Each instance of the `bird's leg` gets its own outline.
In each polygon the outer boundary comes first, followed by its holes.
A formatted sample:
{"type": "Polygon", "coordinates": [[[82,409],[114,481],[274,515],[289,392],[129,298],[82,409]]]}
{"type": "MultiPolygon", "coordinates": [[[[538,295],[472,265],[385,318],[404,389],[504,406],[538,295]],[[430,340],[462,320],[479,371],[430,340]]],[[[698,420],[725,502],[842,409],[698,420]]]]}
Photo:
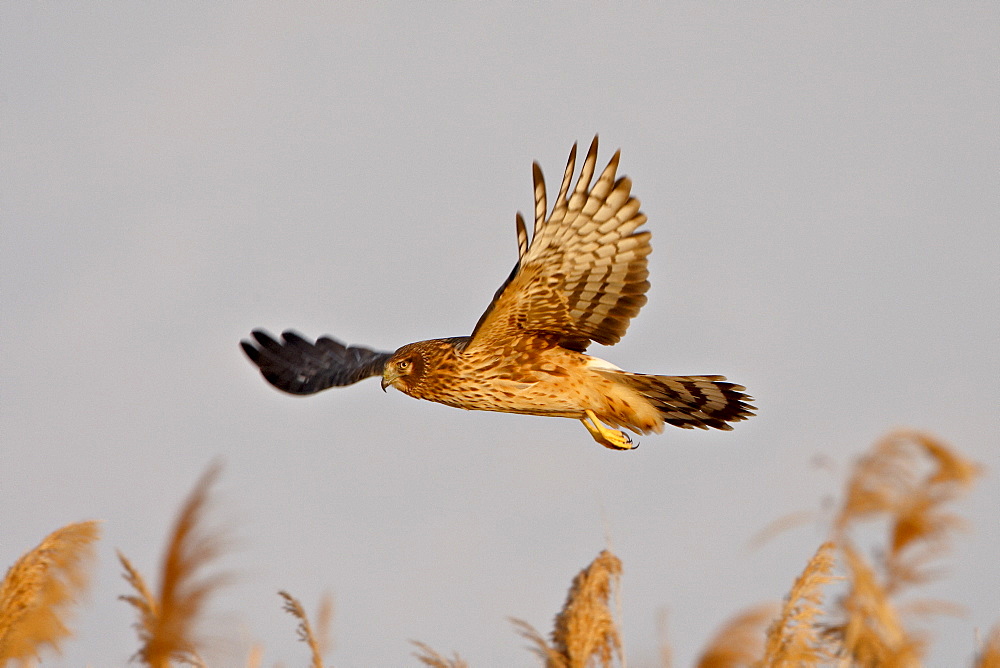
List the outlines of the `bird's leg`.
{"type": "Polygon", "coordinates": [[[600,422],[592,410],[587,409],[585,412],[587,417],[580,420],[590,433],[595,440],[600,444],[610,449],[619,450],[629,450],[635,447],[631,439],[628,435],[621,431],[611,429],[600,422]]]}

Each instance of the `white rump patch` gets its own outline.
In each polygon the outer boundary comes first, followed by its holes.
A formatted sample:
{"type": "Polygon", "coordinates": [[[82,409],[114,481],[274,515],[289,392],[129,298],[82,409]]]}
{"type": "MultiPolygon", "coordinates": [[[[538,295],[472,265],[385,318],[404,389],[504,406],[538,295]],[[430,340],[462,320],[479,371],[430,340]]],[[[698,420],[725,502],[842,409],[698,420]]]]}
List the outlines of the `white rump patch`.
{"type": "Polygon", "coordinates": [[[587,360],[585,366],[591,368],[599,370],[618,371],[623,371],[621,368],[605,360],[591,356],[586,356],[587,360]]]}

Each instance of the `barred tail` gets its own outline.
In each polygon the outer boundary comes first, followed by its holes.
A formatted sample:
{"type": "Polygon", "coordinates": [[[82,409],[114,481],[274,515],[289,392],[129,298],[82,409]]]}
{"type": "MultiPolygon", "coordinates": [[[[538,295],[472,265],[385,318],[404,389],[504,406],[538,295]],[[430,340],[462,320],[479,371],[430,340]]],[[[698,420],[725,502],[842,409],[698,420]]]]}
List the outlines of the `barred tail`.
{"type": "Polygon", "coordinates": [[[631,387],[649,400],[662,416],[664,421],[672,425],[687,429],[695,428],[729,430],[733,428],[729,423],[742,421],[754,415],[755,407],[749,403],[753,398],[743,393],[744,387],[726,381],[725,376],[661,376],[627,373],[616,373],[615,379],[631,387]]]}

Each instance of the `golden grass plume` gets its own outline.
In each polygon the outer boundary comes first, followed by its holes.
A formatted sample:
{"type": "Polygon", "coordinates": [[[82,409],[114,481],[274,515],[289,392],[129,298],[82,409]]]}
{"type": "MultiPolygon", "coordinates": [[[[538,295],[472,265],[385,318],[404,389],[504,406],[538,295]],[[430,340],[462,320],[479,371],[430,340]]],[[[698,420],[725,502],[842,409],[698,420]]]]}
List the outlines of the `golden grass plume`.
{"type": "Polygon", "coordinates": [[[935,557],[946,551],[951,532],[963,525],[962,519],[941,509],[971,487],[980,472],[979,466],[957,454],[942,442],[925,433],[909,430],[901,430],[888,434],[875,445],[872,452],[858,460],[849,479],[844,502],[834,521],[834,538],[841,545],[850,544],[849,530],[858,523],[869,519],[882,518],[889,520],[890,532],[885,558],[886,586],[892,593],[905,586],[925,582],[934,575],[926,566],[935,557]]]}
{"type": "Polygon", "coordinates": [[[918,666],[925,648],[925,642],[923,638],[907,629],[887,590],[879,581],[878,576],[864,557],[850,545],[842,545],[841,549],[848,572],[849,590],[839,601],[843,622],[829,627],[828,634],[843,647],[842,653],[848,657],[852,666],[918,666]]]}
{"type": "MultiPolygon", "coordinates": [[[[928,640],[906,624],[902,611],[941,612],[949,608],[942,602],[911,602],[904,608],[895,603],[901,591],[932,578],[931,561],[946,551],[952,531],[962,525],[961,519],[943,510],[946,504],[971,487],[981,469],[932,436],[908,429],[889,433],[855,464],[847,482],[844,499],[832,522],[830,540],[820,547],[790,591],[780,614],[769,626],[762,652],[753,625],[759,622],[758,607],[738,617],[719,633],[699,663],[699,668],[748,665],[749,657],[760,656],[755,667],[836,664],[856,666],[919,666],[928,640]],[[852,534],[870,519],[885,522],[889,532],[883,548],[870,559],[855,545],[852,534]],[[824,608],[821,595],[823,586],[835,579],[846,580],[846,591],[824,608]],[[833,577],[834,563],[838,552],[844,577],[833,577]]],[[[780,529],[799,523],[800,514],[778,524],[780,529]]]]}
{"type": "Polygon", "coordinates": [[[763,604],[740,613],[725,623],[710,641],[696,663],[697,668],[741,668],[753,664],[764,652],[764,631],[774,618],[777,610],[777,604],[763,604]]]}
{"type": "MultiPolygon", "coordinates": [[[[929,640],[908,623],[917,603],[899,604],[901,593],[932,578],[931,562],[947,549],[951,533],[963,524],[945,506],[972,485],[981,469],[936,439],[920,432],[898,430],[883,438],[852,468],[843,501],[831,521],[830,540],[822,545],[796,580],[782,606],[760,606],[735,617],[720,630],[699,659],[697,668],[825,666],[919,666],[929,640]],[[882,549],[861,550],[854,541],[856,530],[871,520],[882,521],[888,532],[882,549]],[[835,579],[844,579],[843,593],[824,604],[824,588],[835,579]],[[833,576],[838,562],[844,578],[833,576]]],[[[220,471],[215,465],[201,477],[178,515],[163,558],[159,589],[152,588],[123,554],[118,555],[132,593],[121,597],[136,610],[140,648],[135,656],[146,665],[165,668],[172,663],[205,666],[200,654],[206,644],[199,631],[208,597],[227,580],[226,575],[204,575],[205,567],[221,554],[226,536],[204,526],[210,490],[220,471]]],[[[28,666],[43,649],[59,649],[59,642],[70,634],[66,621],[75,597],[83,591],[98,529],[96,521],[64,526],[14,563],[0,586],[0,665],[18,661],[28,666]]],[[[548,668],[608,667],[625,664],[620,626],[609,604],[619,588],[623,564],[607,549],[575,577],[548,639],[523,620],[510,620],[548,668]]],[[[324,597],[313,625],[298,600],[281,591],[285,609],[298,620],[298,636],[311,647],[312,668],[321,668],[329,646],[331,599],[324,597]]],[[[978,650],[975,668],[1000,668],[1000,630],[997,626],[978,650]]],[[[450,659],[415,641],[417,660],[433,668],[468,668],[457,653],[450,659]]],[[[256,647],[247,665],[261,666],[263,651],[256,647]]],[[[943,604],[931,603],[923,609],[938,612],[943,604]]]]}
{"type": "MultiPolygon", "coordinates": [[[[843,557],[849,588],[838,603],[842,621],[829,627],[827,633],[842,644],[844,653],[855,666],[920,665],[928,639],[905,624],[898,605],[894,601],[904,590],[927,581],[936,575],[929,565],[948,549],[951,532],[964,525],[960,518],[944,510],[944,506],[971,487],[981,470],[976,464],[960,456],[939,440],[922,432],[901,430],[889,434],[878,442],[870,453],[859,460],[852,472],[843,504],[833,523],[833,536],[843,557]],[[888,523],[888,538],[877,559],[869,560],[852,540],[851,531],[861,523],[880,518],[888,523]]],[[[933,611],[947,610],[947,605],[940,602],[923,602],[909,607],[933,611]]]]}
{"type": "Polygon", "coordinates": [[[609,551],[604,549],[593,562],[575,577],[562,610],[557,615],[550,643],[528,623],[517,619],[511,620],[522,636],[532,642],[534,651],[544,660],[547,668],[583,668],[589,665],[613,666],[616,660],[621,665],[623,652],[621,633],[615,616],[609,606],[612,594],[620,582],[622,567],[620,559],[609,551]]]}
{"type": "Polygon", "coordinates": [[[119,597],[135,608],[139,617],[135,626],[141,645],[134,657],[153,668],[165,668],[173,661],[199,666],[205,666],[198,649],[205,643],[197,634],[197,628],[209,595],[225,583],[227,575],[202,576],[203,568],[221,554],[225,540],[219,533],[206,528],[204,518],[208,505],[210,489],[221,469],[216,465],[209,468],[200,479],[182,507],[174,526],[162,563],[160,588],[156,594],[148,587],[138,570],[119,552],[119,558],[125,571],[124,577],[136,593],[119,597]]]}
{"type": "Polygon", "coordinates": [[[411,640],[410,642],[420,650],[413,655],[424,665],[434,668],[468,668],[468,665],[456,652],[453,658],[448,658],[440,654],[427,645],[419,641],[411,640]]]}
{"type": "Polygon", "coordinates": [[[774,668],[786,666],[815,665],[832,659],[836,650],[830,640],[820,634],[819,618],[823,615],[823,586],[836,579],[832,574],[835,564],[835,546],[833,542],[825,542],[817,551],[795,582],[782,607],[780,615],[768,627],[763,656],[755,665],[761,668],[774,668]]]}
{"type": "Polygon", "coordinates": [[[59,652],[61,640],[72,635],[67,623],[73,605],[86,588],[89,580],[88,571],[94,557],[94,543],[100,536],[98,521],[87,521],[67,525],[51,533],[37,546],[19,558],[8,570],[0,587],[0,666],[16,659],[26,663],[46,648],[59,652]]]}
{"type": "Polygon", "coordinates": [[[993,627],[987,638],[985,643],[980,649],[977,655],[974,668],[1000,668],[1000,624],[993,627]]]}
{"type": "Polygon", "coordinates": [[[311,624],[303,607],[297,599],[285,591],[279,591],[279,595],[284,599],[284,609],[300,621],[297,630],[299,638],[309,646],[311,653],[311,668],[323,668],[323,657],[329,649],[329,629],[333,613],[333,606],[332,599],[328,594],[322,597],[316,619],[316,628],[311,624]]]}

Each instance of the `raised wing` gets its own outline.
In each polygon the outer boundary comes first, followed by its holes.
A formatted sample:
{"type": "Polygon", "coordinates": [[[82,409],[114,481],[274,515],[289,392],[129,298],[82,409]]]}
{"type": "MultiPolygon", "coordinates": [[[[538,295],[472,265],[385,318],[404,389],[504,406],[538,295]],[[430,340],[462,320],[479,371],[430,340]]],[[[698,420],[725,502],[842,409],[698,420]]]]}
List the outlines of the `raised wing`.
{"type": "Polygon", "coordinates": [[[546,189],[540,166],[534,163],[535,221],[530,244],[522,215],[516,217],[519,259],[511,274],[477,324],[466,349],[499,347],[526,336],[555,336],[563,347],[583,351],[593,341],[609,346],[618,342],[645,301],[648,288],[647,256],[651,251],[649,231],[635,231],[648,219],[639,210],[641,203],[630,195],[632,182],[625,177],[615,179],[621,153],[617,151],[592,188],[599,140],[595,137],[586,156],[575,189],[569,191],[576,160],[576,145],[572,148],[557,199],[547,219],[546,189]]]}
{"type": "Polygon", "coordinates": [[[393,353],[374,351],[363,347],[347,346],[329,337],[321,337],[314,343],[293,331],[283,331],[280,341],[273,338],[265,331],[255,329],[252,333],[253,341],[243,340],[240,345],[248,358],[259,367],[262,375],[272,385],[282,391],[298,395],[312,394],[334,386],[350,385],[371,376],[381,376],[386,361],[393,353]]]}

